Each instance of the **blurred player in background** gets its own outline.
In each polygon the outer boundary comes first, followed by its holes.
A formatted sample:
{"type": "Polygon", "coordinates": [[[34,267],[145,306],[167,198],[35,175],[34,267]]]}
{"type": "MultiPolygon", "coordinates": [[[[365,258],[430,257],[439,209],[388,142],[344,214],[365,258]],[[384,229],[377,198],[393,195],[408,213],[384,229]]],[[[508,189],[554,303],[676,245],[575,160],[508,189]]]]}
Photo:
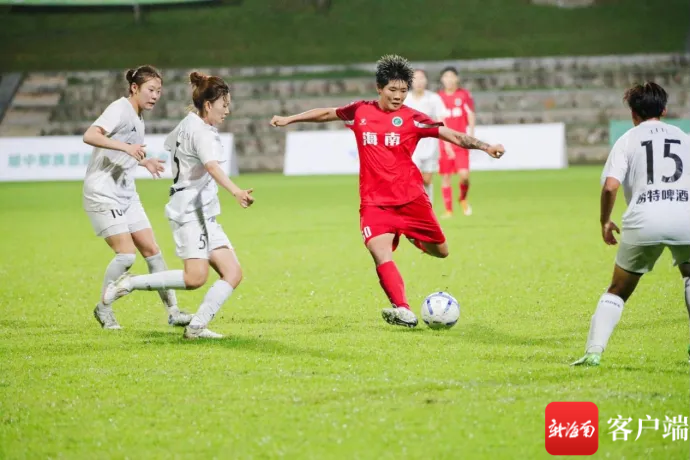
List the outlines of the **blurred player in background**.
{"type": "MultiPolygon", "coordinates": [[[[442,72],[441,77],[442,89],[438,92],[446,108],[444,122],[447,127],[459,132],[474,136],[475,122],[475,111],[473,98],[469,92],[459,86],[459,78],[458,71],[453,67],[447,67],[442,72]]],[[[470,183],[469,178],[469,149],[440,140],[440,151],[439,172],[442,176],[442,193],[446,210],[445,217],[452,216],[453,206],[452,175],[459,174],[460,178],[460,195],[459,200],[465,215],[472,215],[472,209],[468,201],[468,195],[470,183]]]]}
{"type": "MultiPolygon", "coordinates": [[[[419,69],[415,70],[412,85],[412,90],[406,98],[404,104],[428,116],[433,120],[442,122],[445,114],[445,107],[441,99],[438,94],[426,89],[428,81],[424,70],[419,69]]],[[[432,138],[423,138],[419,142],[412,157],[413,161],[420,170],[422,174],[424,186],[430,201],[433,202],[433,174],[438,170],[439,164],[439,140],[432,138]]]]}
{"type": "MultiPolygon", "coordinates": [[[[156,241],[148,218],[143,208],[135,187],[135,171],[138,166],[143,166],[156,178],[163,169],[161,161],[155,158],[146,159],[142,112],[153,109],[161,94],[162,79],[158,70],[151,66],[146,65],[125,72],[130,94],[111,103],[97,120],[85,132],[83,140],[94,148],[86,173],[83,190],[83,204],[96,234],[104,239],[116,254],[106,269],[101,295],[106,286],[127,271],[134,263],[137,250],[143,255],[151,273],[163,271],[167,268],[156,241]]],[[[175,292],[162,290],[158,292],[168,313],[168,320],[170,325],[187,325],[192,317],[178,309],[175,292]]],[[[94,311],[95,317],[104,329],[120,329],[111,307],[99,302],[94,311]]]]}
{"type": "Polygon", "coordinates": [[[612,149],[602,175],[601,214],[602,238],[607,245],[618,244],[613,232],[619,233],[619,228],[610,219],[619,187],[623,185],[625,198],[628,207],[622,218],[622,233],[610,287],[600,299],[592,319],[586,346],[586,354],[572,365],[597,366],[613,331],[621,317],[625,303],[633,293],[641,277],[652,269],[665,248],[669,249],[684,281],[684,295],[688,312],[689,307],[689,263],[690,239],[689,222],[690,218],[689,201],[689,136],[678,128],[660,121],[666,112],[667,94],[663,88],[650,81],[644,85],[636,85],[627,91],[624,98],[631,110],[634,126],[617,141],[612,149]]]}
{"type": "Polygon", "coordinates": [[[376,81],[379,96],[378,100],[354,102],[341,108],[319,108],[288,117],[274,116],[270,125],[278,127],[300,122],[325,122],[341,120],[353,131],[357,143],[360,162],[359,180],[360,198],[360,226],[365,245],[373,257],[380,283],[392,306],[381,311],[383,318],[390,324],[414,328],[418,322],[408,303],[403,280],[393,260],[393,252],[398,245],[401,234],[405,235],[415,246],[431,256],[445,258],[449,253],[447,244],[424,188],[421,173],[412,161],[413,152],[421,139],[429,137],[439,138],[463,147],[480,149],[497,158],[505,152],[501,145],[492,146],[446,127],[424,114],[403,104],[411,87],[414,72],[406,59],[395,55],[381,57],[377,64],[376,81]]]}
{"type": "Polygon", "coordinates": [[[165,210],[171,226],[178,256],[184,260],[184,270],[172,270],[148,275],[132,276],[126,273],[115,282],[109,284],[104,293],[103,303],[107,305],[134,290],[169,289],[196,289],[207,283],[209,264],[217,272],[221,279],[215,282],[208,290],[201,305],[183,333],[186,339],[207,338],[223,338],[206,327],[242,280],[242,271],[232,245],[216,218],[221,213],[217,184],[227,190],[244,209],[250,206],[254,200],[251,195],[252,190],[242,190],[231,181],[220,165],[228,159],[220,140],[216,126],[222,123],[229,112],[230,97],[228,85],[219,77],[192,72],[189,77],[193,87],[193,101],[196,112],[189,113],[168,136],[165,141],[165,147],[174,154],[174,181],[170,191],[170,198],[165,210]]]}

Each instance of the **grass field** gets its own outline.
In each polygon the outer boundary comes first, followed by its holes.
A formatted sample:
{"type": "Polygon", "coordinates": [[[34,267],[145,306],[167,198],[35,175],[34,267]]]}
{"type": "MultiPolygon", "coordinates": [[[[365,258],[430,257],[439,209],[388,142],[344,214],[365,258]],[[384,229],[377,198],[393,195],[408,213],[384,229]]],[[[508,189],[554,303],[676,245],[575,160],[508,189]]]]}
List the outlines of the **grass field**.
{"type": "MultiPolygon", "coordinates": [[[[681,281],[666,254],[629,302],[599,369],[569,368],[568,363],[580,356],[595,303],[609,280],[615,251],[600,242],[598,220],[599,168],[574,168],[556,172],[475,173],[471,195],[476,215],[443,221],[453,255],[442,261],[423,256],[407,243],[395,254],[415,310],[427,293],[446,289],[461,300],[462,320],[450,331],[392,328],[380,319],[380,309],[386,305],[358,229],[356,178],[352,177],[287,178],[275,175],[240,176],[238,183],[256,188],[257,206],[245,211],[223,196],[221,221],[235,246],[245,270],[245,281],[213,322],[213,329],[228,336],[219,342],[183,342],[180,330],[166,326],[164,312],[155,293],[134,293],[115,306],[123,331],[101,331],[91,314],[104,268],[112,256],[104,243],[94,236],[82,210],[80,183],[2,184],[0,193],[0,459],[45,458],[191,458],[530,459],[549,457],[544,448],[544,409],[552,401],[594,401],[600,408],[600,449],[594,458],[689,459],[689,443],[662,437],[662,431],[647,431],[635,442],[639,418],[689,415],[689,331],[681,281]],[[612,441],[607,420],[620,414],[633,419],[629,441],[612,441]]],[[[138,188],[170,266],[180,267],[163,213],[168,181],[140,181],[138,188]]],[[[194,311],[205,291],[178,293],[182,307],[194,311]]],[[[143,272],[146,267],[140,257],[132,271],[143,272]]]]}
{"type": "Polygon", "coordinates": [[[421,61],[519,56],[615,54],[688,51],[689,2],[685,0],[664,0],[664,7],[652,0],[599,0],[593,7],[569,9],[533,5],[529,0],[435,0],[432,7],[428,0],[397,0],[393,6],[389,1],[353,0],[335,0],[328,14],[317,13],[306,0],[253,0],[209,7],[191,6],[155,9],[145,13],[142,24],[134,24],[132,11],[128,9],[66,9],[41,10],[0,8],[0,69],[21,71],[40,70],[128,68],[146,62],[165,68],[204,66],[274,65],[373,62],[383,54],[396,53],[421,61]]]}

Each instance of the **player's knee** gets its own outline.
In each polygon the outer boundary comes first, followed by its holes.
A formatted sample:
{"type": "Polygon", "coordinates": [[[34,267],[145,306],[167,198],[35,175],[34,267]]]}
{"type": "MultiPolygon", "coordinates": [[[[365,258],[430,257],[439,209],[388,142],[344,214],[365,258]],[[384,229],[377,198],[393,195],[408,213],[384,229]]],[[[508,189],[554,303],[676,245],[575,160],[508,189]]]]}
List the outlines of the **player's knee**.
{"type": "Polygon", "coordinates": [[[117,262],[128,270],[134,263],[136,259],[136,253],[116,253],[115,259],[117,262]]]}
{"type": "Polygon", "coordinates": [[[448,246],[445,242],[444,244],[440,245],[437,246],[437,251],[439,259],[440,258],[447,258],[449,255],[449,251],[448,246]]]}
{"type": "Polygon", "coordinates": [[[243,275],[242,268],[239,266],[235,267],[230,273],[224,274],[222,279],[232,286],[233,288],[237,288],[243,279],[243,275]]]}
{"type": "Polygon", "coordinates": [[[368,245],[367,247],[376,265],[380,265],[384,263],[388,262],[392,260],[392,252],[390,247],[382,247],[378,245],[368,245]]]}
{"type": "Polygon", "coordinates": [[[153,243],[152,245],[145,247],[141,248],[140,251],[141,254],[144,258],[148,258],[156,255],[160,253],[160,249],[156,243],[153,243]]]}
{"type": "Polygon", "coordinates": [[[197,289],[201,287],[206,283],[208,272],[204,271],[186,271],[184,274],[184,280],[186,288],[192,290],[197,289]]]}

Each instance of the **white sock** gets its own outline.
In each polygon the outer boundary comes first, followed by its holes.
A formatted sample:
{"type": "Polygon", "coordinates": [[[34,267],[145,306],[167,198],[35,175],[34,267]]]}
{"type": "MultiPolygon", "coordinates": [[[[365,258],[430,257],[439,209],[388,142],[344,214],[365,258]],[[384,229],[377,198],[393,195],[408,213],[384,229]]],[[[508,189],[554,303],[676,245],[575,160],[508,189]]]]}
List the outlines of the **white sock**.
{"type": "Polygon", "coordinates": [[[624,300],[614,294],[604,293],[600,299],[596,310],[591,320],[591,325],[586,346],[586,353],[597,352],[602,353],[605,349],[609,339],[614,329],[621,317],[624,306],[624,300]]]}
{"type": "Polygon", "coordinates": [[[207,292],[201,305],[191,321],[190,326],[195,327],[206,327],[220,309],[221,307],[231,295],[233,291],[233,287],[224,280],[217,280],[207,292]]]}
{"type": "MultiPolygon", "coordinates": [[[[168,313],[173,315],[179,313],[176,296],[174,290],[159,290],[158,293],[168,313]]],[[[149,270],[150,274],[166,271],[167,267],[161,253],[159,253],[145,259],[149,270]]]]}
{"type": "Polygon", "coordinates": [[[685,290],[685,301],[687,309],[687,314],[689,311],[689,304],[690,300],[689,295],[689,284],[690,278],[685,276],[684,280],[685,290]]]}
{"type": "Polygon", "coordinates": [[[428,184],[430,185],[424,185],[425,190],[429,198],[430,202],[433,202],[433,191],[434,189],[433,184],[428,184]]]}
{"type": "MultiPolygon", "coordinates": [[[[105,272],[101,295],[110,282],[114,281],[126,272],[127,272],[134,262],[136,258],[135,254],[116,254],[107,267],[105,272]]],[[[103,304],[99,301],[98,308],[104,308],[103,304]]]]}
{"type": "Polygon", "coordinates": [[[177,289],[183,290],[186,289],[184,281],[184,274],[183,270],[169,270],[146,275],[134,276],[130,278],[131,289],[138,290],[154,290],[177,289]]]}

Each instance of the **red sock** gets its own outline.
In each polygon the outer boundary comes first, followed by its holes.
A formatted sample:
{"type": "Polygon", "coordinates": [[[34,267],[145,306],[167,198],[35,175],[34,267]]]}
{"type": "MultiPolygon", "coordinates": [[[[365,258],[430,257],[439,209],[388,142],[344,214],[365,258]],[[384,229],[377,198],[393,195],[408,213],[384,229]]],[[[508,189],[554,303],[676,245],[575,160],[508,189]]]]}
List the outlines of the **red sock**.
{"type": "Polygon", "coordinates": [[[466,199],[469,189],[470,184],[468,183],[461,183],[460,186],[460,200],[462,201],[466,200],[466,199]]]}
{"type": "Polygon", "coordinates": [[[382,287],[392,305],[410,309],[405,295],[405,289],[404,282],[394,262],[390,261],[377,266],[376,270],[382,287]]]}
{"type": "Polygon", "coordinates": [[[446,211],[451,212],[452,212],[453,202],[452,192],[452,188],[450,187],[442,187],[442,194],[446,211]]]}

